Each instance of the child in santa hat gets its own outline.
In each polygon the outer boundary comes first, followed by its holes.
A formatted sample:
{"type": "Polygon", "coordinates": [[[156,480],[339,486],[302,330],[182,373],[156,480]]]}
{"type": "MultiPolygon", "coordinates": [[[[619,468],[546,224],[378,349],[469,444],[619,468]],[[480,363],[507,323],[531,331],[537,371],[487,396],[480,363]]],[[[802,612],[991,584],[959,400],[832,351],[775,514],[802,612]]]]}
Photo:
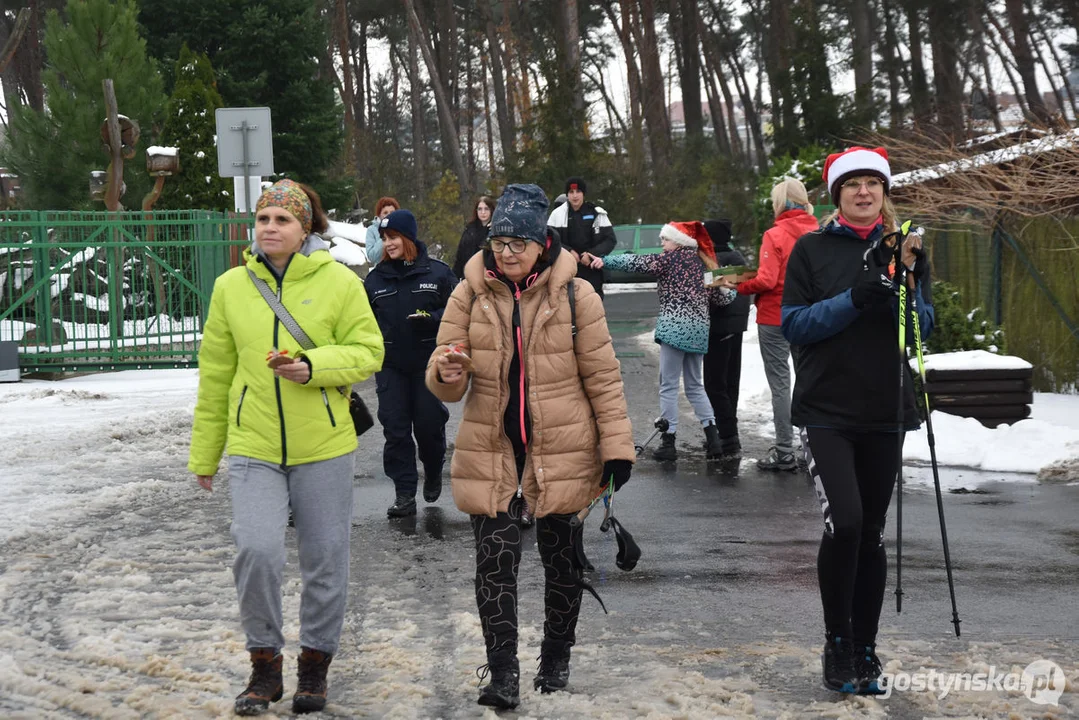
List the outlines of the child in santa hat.
{"type": "Polygon", "coordinates": [[[700,221],[667,223],[660,231],[663,253],[644,255],[623,254],[600,258],[584,257],[595,269],[604,267],[656,277],[660,304],[654,339],[660,346],[660,397],[661,415],[669,422],[669,430],[662,434],[660,447],[653,452],[653,459],[673,461],[678,457],[675,443],[678,420],[678,396],[679,378],[683,381],[685,394],[704,430],[707,458],[718,459],[722,454],[722,445],[713,410],[703,384],[703,358],[709,347],[709,305],[724,306],[733,301],[737,293],[729,287],[705,287],[703,278],[705,270],[717,268],[717,264],[711,239],[700,221]]]}

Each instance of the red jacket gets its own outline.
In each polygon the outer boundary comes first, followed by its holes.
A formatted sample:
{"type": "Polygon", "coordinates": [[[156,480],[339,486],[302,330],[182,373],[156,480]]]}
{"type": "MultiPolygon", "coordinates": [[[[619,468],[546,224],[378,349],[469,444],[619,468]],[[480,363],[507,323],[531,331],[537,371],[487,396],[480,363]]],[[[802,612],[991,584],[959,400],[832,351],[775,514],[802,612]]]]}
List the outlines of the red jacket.
{"type": "Polygon", "coordinates": [[[764,233],[759,256],[759,269],[756,277],[738,285],[739,294],[748,295],[757,294],[757,324],[781,326],[781,304],[787,263],[795,243],[801,236],[818,229],[819,225],[815,217],[800,209],[786,211],[778,216],[774,226],[764,233]]]}

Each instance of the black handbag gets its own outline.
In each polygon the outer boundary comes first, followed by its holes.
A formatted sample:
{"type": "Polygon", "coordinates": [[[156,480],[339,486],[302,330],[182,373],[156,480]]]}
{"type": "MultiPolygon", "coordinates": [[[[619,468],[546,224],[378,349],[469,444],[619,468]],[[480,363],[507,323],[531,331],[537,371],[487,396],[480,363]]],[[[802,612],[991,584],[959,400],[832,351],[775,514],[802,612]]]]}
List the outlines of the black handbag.
{"type": "MultiPolygon", "coordinates": [[[[265,281],[259,278],[249,267],[247,272],[258,290],[283,325],[304,350],[309,350],[317,347],[309,337],[283,305],[265,281]]],[[[345,397],[349,399],[349,410],[356,434],[360,436],[374,426],[374,420],[363,400],[355,391],[349,392],[347,387],[341,386],[336,389],[345,397]]]]}

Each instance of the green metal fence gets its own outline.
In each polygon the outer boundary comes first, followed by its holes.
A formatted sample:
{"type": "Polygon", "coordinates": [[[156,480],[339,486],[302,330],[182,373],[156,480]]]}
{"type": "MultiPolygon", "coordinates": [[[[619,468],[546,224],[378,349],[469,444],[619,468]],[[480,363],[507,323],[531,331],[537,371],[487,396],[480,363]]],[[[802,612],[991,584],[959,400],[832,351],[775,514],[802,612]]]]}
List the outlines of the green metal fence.
{"type": "Polygon", "coordinates": [[[238,261],[251,219],[202,211],[162,211],[154,212],[0,212],[0,341],[18,341],[22,372],[193,366],[196,361],[198,344],[215,278],[238,261]]]}

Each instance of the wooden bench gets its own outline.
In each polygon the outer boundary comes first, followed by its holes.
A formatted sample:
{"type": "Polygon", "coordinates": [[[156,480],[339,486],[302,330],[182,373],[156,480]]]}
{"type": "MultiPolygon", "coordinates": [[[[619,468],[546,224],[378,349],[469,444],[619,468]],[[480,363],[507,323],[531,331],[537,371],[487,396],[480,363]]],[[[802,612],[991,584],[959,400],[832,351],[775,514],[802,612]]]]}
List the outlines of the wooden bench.
{"type": "Polygon", "coordinates": [[[1023,359],[1012,356],[998,356],[983,350],[931,355],[926,357],[926,388],[932,409],[959,416],[974,418],[990,429],[1002,424],[1011,424],[1029,417],[1033,400],[1032,377],[1033,366],[1023,359]]]}

